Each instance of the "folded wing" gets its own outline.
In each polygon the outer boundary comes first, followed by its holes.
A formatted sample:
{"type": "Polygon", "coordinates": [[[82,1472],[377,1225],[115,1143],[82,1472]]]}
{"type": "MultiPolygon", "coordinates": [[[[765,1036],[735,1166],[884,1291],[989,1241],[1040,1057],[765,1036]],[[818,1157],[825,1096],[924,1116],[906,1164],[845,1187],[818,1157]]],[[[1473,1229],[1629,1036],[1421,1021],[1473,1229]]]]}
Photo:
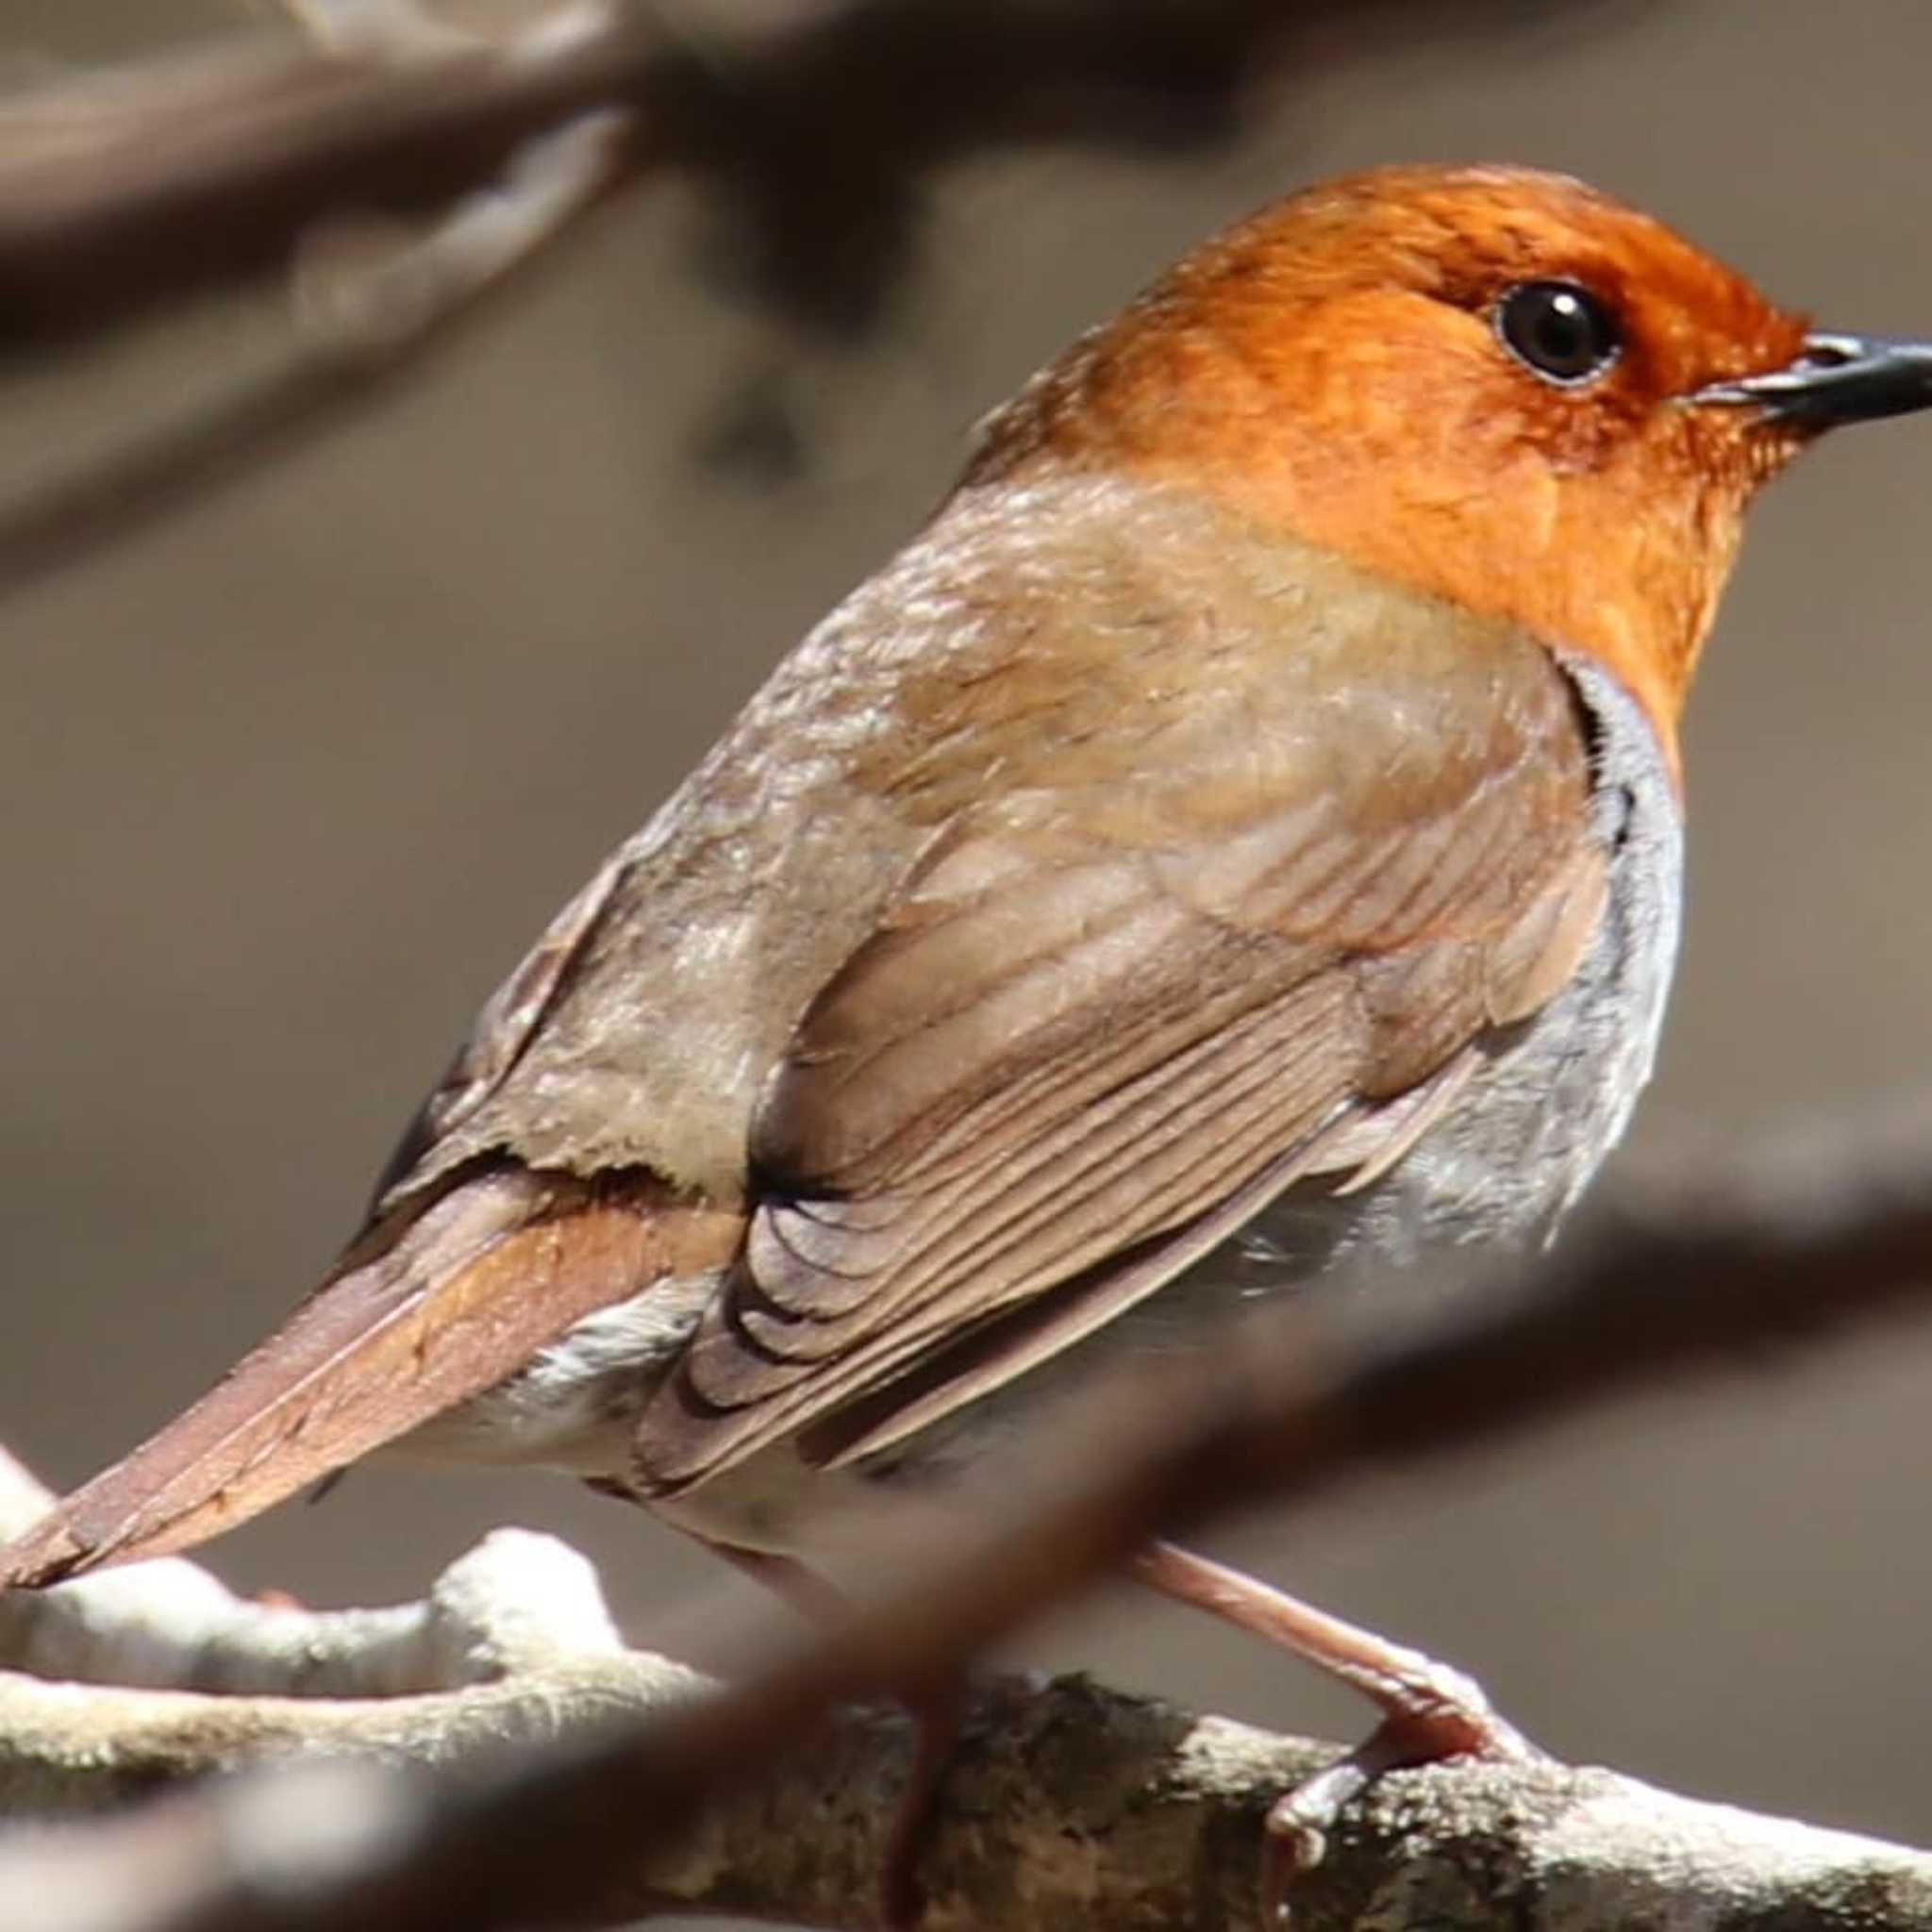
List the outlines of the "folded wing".
{"type": "Polygon", "coordinates": [[[1322,691],[1297,688],[1291,663],[1241,734],[1095,774],[1091,754],[1074,760],[1079,781],[1008,785],[952,819],[862,944],[812,1002],[766,1092],[751,1145],[757,1205],[745,1255],[645,1419],[639,1447],[644,1481],[663,1492],[695,1484],[791,1434],[823,1460],[875,1450],[1053,1353],[1165,1282],[1301,1176],[1348,1176],[1396,1159],[1496,1040],[1568,981],[1598,924],[1606,860],[1590,833],[1588,745],[1567,680],[1543,651],[1518,638],[1457,657],[1408,647],[1370,711],[1314,716],[1322,691]]]}

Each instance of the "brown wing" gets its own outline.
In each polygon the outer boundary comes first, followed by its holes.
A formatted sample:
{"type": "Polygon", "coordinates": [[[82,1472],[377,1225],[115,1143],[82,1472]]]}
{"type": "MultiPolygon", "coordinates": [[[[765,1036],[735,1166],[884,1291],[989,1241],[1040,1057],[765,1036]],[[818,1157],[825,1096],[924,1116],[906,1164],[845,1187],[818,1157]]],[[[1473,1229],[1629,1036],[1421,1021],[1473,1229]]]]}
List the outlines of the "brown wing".
{"type": "Polygon", "coordinates": [[[758,1204],[743,1260],[644,1420],[639,1448],[644,1479],[662,1491],[689,1486],[797,1431],[844,1456],[875,1447],[1061,1347],[1174,1275],[1299,1175],[1354,1171],[1397,1157],[1494,1030],[1531,1012],[1569,978],[1602,909],[1604,861],[1588,830],[1588,758],[1572,692],[1545,653],[1519,639],[1448,659],[1424,647],[1396,652],[1370,703],[1345,676],[1324,716],[1307,709],[1324,696],[1282,676],[1295,717],[1252,728],[1090,784],[1038,786],[960,812],[897,896],[876,930],[812,1002],[766,1094],[752,1141],[758,1204]],[[1021,1339],[936,1390],[917,1380],[938,1356],[1004,1316],[1032,1310],[1021,1339]],[[857,1404],[877,1412],[855,1432],[824,1426],[857,1404]]]}

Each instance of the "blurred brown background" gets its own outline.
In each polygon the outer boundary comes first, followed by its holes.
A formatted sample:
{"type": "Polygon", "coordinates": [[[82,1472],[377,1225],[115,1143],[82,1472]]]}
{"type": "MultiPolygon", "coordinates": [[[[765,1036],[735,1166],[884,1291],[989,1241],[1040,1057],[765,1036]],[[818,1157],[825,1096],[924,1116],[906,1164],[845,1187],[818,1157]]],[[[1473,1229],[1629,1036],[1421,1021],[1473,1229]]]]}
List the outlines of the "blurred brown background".
{"type": "MultiPolygon", "coordinates": [[[[1932,12],[1914,0],[1818,11],[1752,0],[1663,0],[1509,31],[1385,45],[1295,76],[1236,147],[1178,164],[1029,156],[974,165],[941,184],[926,260],[886,333],[843,353],[798,347],[690,274],[696,195],[661,183],[630,196],[394,400],[286,463],[0,608],[0,867],[11,917],[0,962],[0,1436],[63,1486],[130,1445],[269,1327],[353,1227],[368,1178],[475,1004],[600,855],[657,804],[782,648],[906,534],[948,476],[974,415],[1208,227],[1307,177],[1389,158],[1515,158],[1568,168],[1650,207],[1840,326],[1932,332],[1924,99],[1932,12]]],[[[1557,1752],[1739,1802],[1932,1840],[1924,1634],[1932,1611],[1923,1488],[1932,1333],[1922,1330],[1641,1407],[1430,1485],[1220,1543],[1317,1599],[1474,1668],[1518,1723],[1557,1752]]],[[[1695,703],[1688,740],[1693,846],[1687,948],[1659,1080],[1640,1132],[1735,1133],[1922,1084],[1932,1041],[1925,736],[1932,725],[1932,425],[1912,423],[1846,435],[1763,504],[1695,703]]],[[[664,1530],[561,1483],[368,1471],[315,1509],[291,1505],[219,1548],[223,1574],[327,1604],[409,1594],[486,1526],[508,1520],[558,1529],[591,1549],[639,1630],[739,1587],[664,1530]]],[[[0,488],[203,379],[277,325],[271,298],[214,306],[53,364],[0,373],[0,488]]],[[[1354,1735],[1361,1710],[1208,1621],[1122,1594],[1060,1624],[1028,1653],[1252,1718],[1354,1735]]],[[[0,48],[88,61],[235,23],[241,0],[11,0],[0,48]]]]}

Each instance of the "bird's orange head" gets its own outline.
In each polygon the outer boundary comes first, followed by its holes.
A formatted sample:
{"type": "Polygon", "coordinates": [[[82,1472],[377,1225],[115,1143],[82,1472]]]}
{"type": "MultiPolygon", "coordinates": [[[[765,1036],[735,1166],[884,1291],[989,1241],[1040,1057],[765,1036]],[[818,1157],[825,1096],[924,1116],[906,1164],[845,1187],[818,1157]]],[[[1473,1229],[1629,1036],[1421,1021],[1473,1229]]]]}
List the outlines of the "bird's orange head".
{"type": "Polygon", "coordinates": [[[1643,702],[1674,763],[1676,721],[1754,491],[1824,425],[1932,404],[1932,351],[1914,345],[1820,334],[1659,223],[1569,178],[1517,167],[1393,167],[1310,190],[1265,209],[1192,253],[1114,320],[1083,339],[991,425],[969,481],[1016,474],[1041,461],[1100,468],[1181,484],[1397,580],[1524,625],[1546,641],[1595,655],[1643,702]]]}

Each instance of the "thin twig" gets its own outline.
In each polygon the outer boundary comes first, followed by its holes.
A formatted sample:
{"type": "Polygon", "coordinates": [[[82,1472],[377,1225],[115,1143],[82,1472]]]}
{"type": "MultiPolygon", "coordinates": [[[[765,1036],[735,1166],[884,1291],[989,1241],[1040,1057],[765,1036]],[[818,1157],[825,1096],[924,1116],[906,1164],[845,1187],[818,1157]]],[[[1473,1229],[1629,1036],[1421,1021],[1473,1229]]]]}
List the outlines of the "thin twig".
{"type": "MultiPolygon", "coordinates": [[[[491,179],[523,143],[625,95],[609,81],[642,58],[652,40],[636,21],[576,37],[535,34],[500,45],[453,45],[439,54],[400,60],[381,52],[276,54],[254,42],[162,71],[150,92],[130,74],[111,89],[82,83],[64,88],[65,115],[46,107],[40,119],[91,132],[50,156],[45,140],[16,144],[0,120],[0,347],[103,326],[154,302],[286,264],[298,240],[325,217],[370,211],[432,211],[491,179]]],[[[31,100],[11,109],[15,116],[35,113],[31,100]]]]}
{"type": "Polygon", "coordinates": [[[327,235],[297,267],[294,338],[277,344],[253,372],[226,368],[162,419],[64,464],[59,474],[29,482],[0,505],[0,591],[26,583],[112,536],[129,531],[327,422],[351,401],[361,403],[452,329],[564,229],[610,184],[623,117],[598,111],[531,142],[514,157],[502,183],[470,194],[421,239],[364,228],[354,237],[355,250],[326,248],[327,235]]]}

